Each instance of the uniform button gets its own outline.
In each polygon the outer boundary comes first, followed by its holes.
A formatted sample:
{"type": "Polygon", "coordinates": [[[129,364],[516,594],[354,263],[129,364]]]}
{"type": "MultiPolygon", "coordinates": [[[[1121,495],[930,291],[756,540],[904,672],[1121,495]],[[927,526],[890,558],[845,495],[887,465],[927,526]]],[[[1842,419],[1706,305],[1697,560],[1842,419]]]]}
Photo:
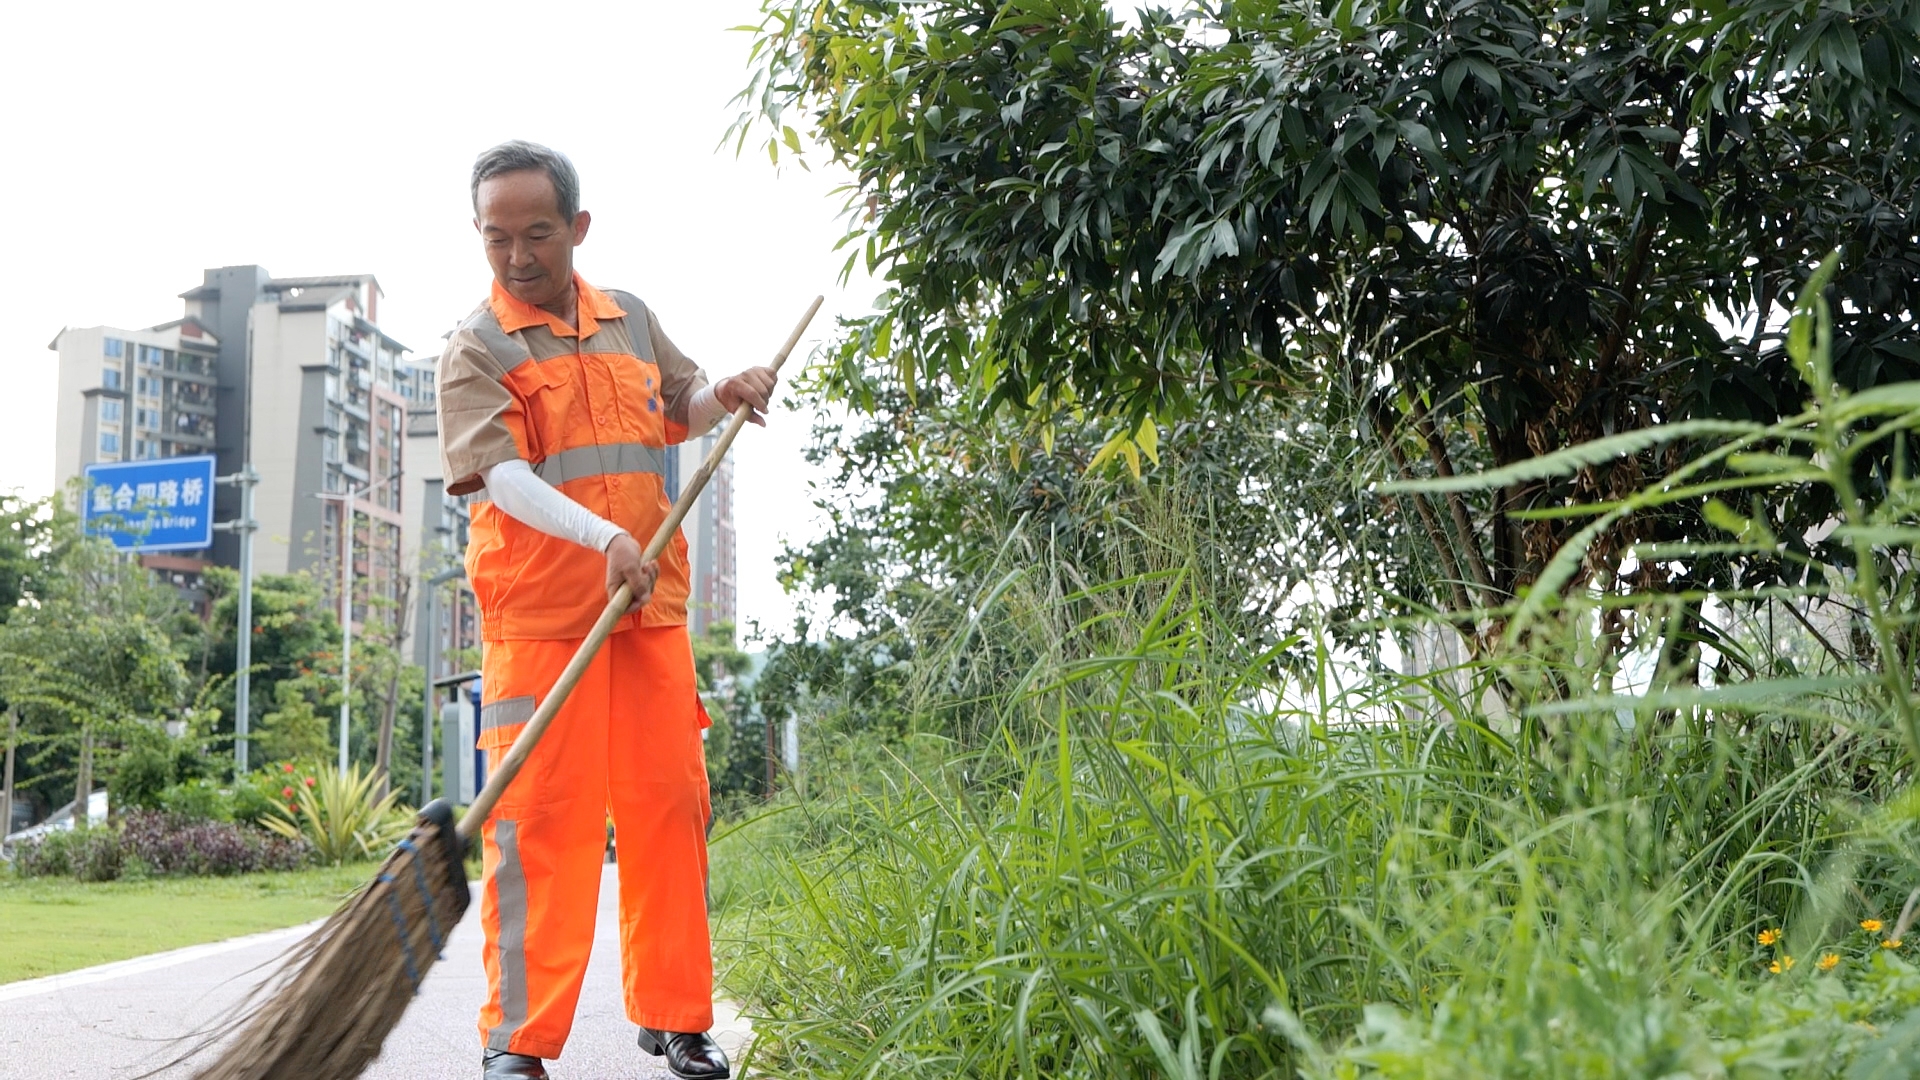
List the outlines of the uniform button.
{"type": "Polygon", "coordinates": [[[602,415],[596,415],[595,422],[601,426],[605,426],[607,422],[605,415],[601,414],[602,415]]]}

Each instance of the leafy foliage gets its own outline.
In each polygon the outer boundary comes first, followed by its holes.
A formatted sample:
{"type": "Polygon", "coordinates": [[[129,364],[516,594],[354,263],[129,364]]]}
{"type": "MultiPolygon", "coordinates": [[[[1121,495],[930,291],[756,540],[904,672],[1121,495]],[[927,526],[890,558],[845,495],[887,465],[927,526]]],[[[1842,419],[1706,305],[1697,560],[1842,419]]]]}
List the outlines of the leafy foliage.
{"type": "Polygon", "coordinates": [[[80,541],[76,522],[64,512],[54,512],[45,529],[63,551],[55,569],[39,580],[39,594],[15,609],[0,629],[0,697],[20,714],[26,792],[51,807],[71,801],[78,772],[92,769],[95,743],[105,752],[105,766],[122,741],[143,739],[154,721],[184,716],[194,698],[185,659],[196,641],[195,623],[174,591],[98,543],[80,541]]]}
{"type": "Polygon", "coordinates": [[[118,834],[111,827],[89,827],[53,831],[21,845],[14,858],[14,865],[18,873],[30,877],[72,877],[84,882],[114,881],[121,873],[123,855],[118,834]]]}
{"type": "Polygon", "coordinates": [[[343,774],[333,767],[323,766],[316,769],[288,771],[283,792],[284,803],[277,803],[263,825],[281,836],[309,843],[318,861],[333,865],[382,857],[388,847],[411,828],[411,814],[395,806],[399,791],[377,794],[378,776],[354,767],[343,774]]]}
{"type": "MultiPolygon", "coordinates": [[[[1387,452],[1382,478],[1502,466],[1620,432],[1686,419],[1777,420],[1806,400],[1778,334],[1787,304],[1819,257],[1844,244],[1852,255],[1836,278],[1835,378],[1852,391],[1920,375],[1911,329],[1920,261],[1914,238],[1916,9],[1904,1],[1844,9],[1771,2],[1722,5],[1303,3],[1181,4],[1123,22],[1100,0],[779,0],[768,4],[740,137],[764,121],[775,157],[802,147],[798,124],[853,176],[848,244],[891,283],[879,314],[851,327],[830,380],[855,407],[872,410],[888,391],[954,393],[972,406],[1030,416],[1032,443],[1082,408],[1118,418],[1110,437],[1149,450],[1154,427],[1260,396],[1358,401],[1357,431],[1387,452]]],[[[1500,606],[1529,586],[1578,525],[1528,512],[1623,496],[1682,460],[1670,446],[1552,479],[1515,478],[1482,496],[1399,500],[1390,509],[1452,565],[1434,600],[1457,610],[1500,606]]],[[[1706,539],[1698,502],[1635,518],[1595,539],[1575,581],[1614,576],[1634,541],[1706,539]]],[[[1737,575],[1791,569],[1730,556],[1690,562],[1681,585],[1726,587],[1737,575]]],[[[1797,554],[1834,502],[1786,501],[1772,511],[1797,554]]],[[[1656,585],[1669,570],[1642,563],[1637,585],[1656,585]]],[[[1400,574],[1403,595],[1436,584],[1400,574]]]]}
{"type": "Polygon", "coordinates": [[[266,831],[224,821],[148,811],[128,815],[120,826],[120,840],[126,860],[137,860],[148,873],[163,876],[219,876],[275,870],[292,870],[309,863],[314,851],[304,839],[270,835],[266,831]]]}

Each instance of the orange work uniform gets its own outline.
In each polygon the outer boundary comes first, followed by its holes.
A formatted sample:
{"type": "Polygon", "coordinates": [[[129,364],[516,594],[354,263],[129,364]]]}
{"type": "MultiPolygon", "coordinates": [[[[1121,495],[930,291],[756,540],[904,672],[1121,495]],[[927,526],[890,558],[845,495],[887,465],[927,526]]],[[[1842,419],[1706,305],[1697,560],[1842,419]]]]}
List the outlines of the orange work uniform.
{"type": "MultiPolygon", "coordinates": [[[[488,1048],[551,1059],[559,1057],[570,1029],[593,937],[607,814],[612,814],[619,852],[620,926],[626,1010],[634,1023],[667,1031],[705,1032],[712,1024],[712,965],[705,894],[709,800],[690,643],[685,629],[688,574],[685,540],[677,535],[663,556],[653,598],[621,621],[485,827],[482,910],[489,995],[478,1024],[488,1048]]],[[[449,493],[471,495],[471,531],[465,565],[482,614],[483,692],[480,744],[496,762],[530,718],[606,605],[603,555],[518,522],[486,500],[481,472],[506,460],[525,459],[536,475],[645,544],[671,508],[665,489],[665,447],[685,440],[688,402],[706,376],[667,339],[645,306],[629,294],[599,291],[577,277],[577,329],[499,288],[452,335],[440,361],[438,406],[449,493]]]]}

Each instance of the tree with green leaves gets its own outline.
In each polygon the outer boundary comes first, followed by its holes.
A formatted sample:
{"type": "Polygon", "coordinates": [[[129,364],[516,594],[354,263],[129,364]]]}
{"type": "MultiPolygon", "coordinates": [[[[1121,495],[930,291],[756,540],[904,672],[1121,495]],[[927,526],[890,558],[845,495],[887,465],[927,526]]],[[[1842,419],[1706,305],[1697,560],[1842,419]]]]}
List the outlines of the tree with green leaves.
{"type": "MultiPolygon", "coordinates": [[[[1913,120],[1920,101],[1920,8],[1908,3],[1656,5],[1265,0],[1153,7],[1127,22],[1100,0],[769,0],[739,138],[764,122],[773,156],[800,151],[802,130],[852,175],[849,245],[890,284],[878,314],[851,325],[829,376],[842,398],[870,408],[890,386],[1020,418],[1037,446],[1064,417],[1109,416],[1110,454],[1153,450],[1160,428],[1266,399],[1324,401],[1326,420],[1379,447],[1375,471],[1355,485],[1358,513],[1395,516],[1440,562],[1437,581],[1403,580],[1404,593],[1456,611],[1502,606],[1521,594],[1583,521],[1565,509],[1619,499],[1683,459],[1683,447],[1654,448],[1564,477],[1521,480],[1489,493],[1373,497],[1365,483],[1499,467],[1610,434],[1688,418],[1774,419],[1801,409],[1805,394],[1781,348],[1787,305],[1828,250],[1848,252],[1833,286],[1835,372],[1849,390],[1920,376],[1912,324],[1920,277],[1913,120]]],[[[1627,519],[1592,546],[1577,584],[1716,585],[1793,572],[1791,558],[1700,558],[1680,566],[1627,560],[1633,542],[1708,537],[1697,502],[1627,519]]],[[[1817,493],[1762,508],[1793,556],[1828,542],[1806,538],[1835,508],[1817,493]]],[[[1887,455],[1861,463],[1863,492],[1884,491],[1891,467],[1887,455]]]]}
{"type": "Polygon", "coordinates": [[[194,638],[180,639],[172,632],[193,622],[177,592],[130,559],[98,541],[83,539],[72,515],[55,506],[43,518],[47,541],[31,591],[0,626],[0,695],[21,717],[21,743],[28,772],[20,787],[50,808],[73,798],[82,801],[93,788],[95,775],[126,744],[143,742],[141,729],[190,718],[193,685],[185,666],[194,638]]]}

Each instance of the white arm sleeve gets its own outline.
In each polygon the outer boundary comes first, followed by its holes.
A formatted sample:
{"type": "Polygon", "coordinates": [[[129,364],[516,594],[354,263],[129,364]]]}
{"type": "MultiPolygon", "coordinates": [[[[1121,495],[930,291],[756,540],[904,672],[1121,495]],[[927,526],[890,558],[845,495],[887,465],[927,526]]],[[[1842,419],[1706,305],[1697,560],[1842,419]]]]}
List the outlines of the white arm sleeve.
{"type": "Polygon", "coordinates": [[[696,390],[688,402],[688,438],[696,437],[709,431],[722,419],[729,415],[725,406],[718,401],[715,389],[716,384],[707,384],[696,390]]]}
{"type": "Polygon", "coordinates": [[[499,509],[516,520],[542,532],[603,552],[615,538],[626,532],[618,526],[596,515],[535,475],[525,460],[515,459],[495,464],[482,471],[487,494],[499,509]]]}

